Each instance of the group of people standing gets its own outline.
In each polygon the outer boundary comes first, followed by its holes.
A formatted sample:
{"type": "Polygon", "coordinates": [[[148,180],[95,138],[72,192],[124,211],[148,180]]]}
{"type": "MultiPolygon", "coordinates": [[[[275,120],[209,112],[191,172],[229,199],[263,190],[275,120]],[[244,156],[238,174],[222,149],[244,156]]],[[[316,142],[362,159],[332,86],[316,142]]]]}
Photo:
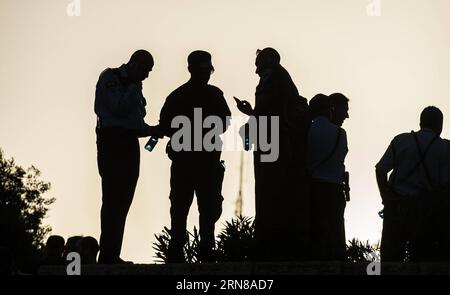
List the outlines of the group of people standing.
{"type": "MultiPolygon", "coordinates": [[[[168,96],[160,114],[160,125],[150,126],[144,122],[146,101],[142,93],[142,81],[147,78],[154,65],[152,54],[144,50],[138,50],[131,57],[128,63],[116,69],[107,69],[101,74],[96,88],[95,111],[98,117],[96,130],[97,136],[98,166],[102,181],[101,231],[99,263],[111,264],[124,263],[120,255],[126,217],[132,201],[139,174],[140,152],[138,138],[152,136],[156,138],[173,137],[179,127],[174,127],[173,120],[182,116],[194,122],[195,110],[200,109],[205,116],[216,116],[226,121],[231,114],[222,91],[218,88],[207,84],[214,69],[211,62],[211,55],[204,51],[195,51],[188,56],[188,67],[191,77],[189,81],[174,91],[168,96]]],[[[215,224],[221,215],[223,198],[221,193],[224,174],[224,167],[220,161],[221,150],[206,151],[203,147],[194,147],[195,142],[183,137],[185,150],[180,150],[170,141],[165,150],[172,161],[170,185],[170,195],[171,237],[168,256],[170,262],[184,262],[183,247],[187,240],[186,231],[187,218],[195,192],[200,216],[200,256],[202,261],[211,261],[215,240],[214,232],[215,224]]],[[[202,134],[208,130],[201,129],[202,134]]]]}
{"type": "MultiPolygon", "coordinates": [[[[348,150],[346,131],[341,127],[348,117],[349,99],[339,92],[331,95],[318,94],[309,101],[300,95],[288,72],[280,63],[281,57],[275,49],[265,48],[257,53],[255,64],[260,80],[255,93],[255,106],[244,100],[235,99],[239,110],[257,121],[257,135],[261,135],[260,117],[275,117],[278,123],[277,128],[264,127],[266,139],[278,140],[278,158],[274,161],[265,161],[265,156],[270,152],[260,147],[259,136],[252,144],[254,151],[255,199],[255,247],[253,261],[331,260],[346,261],[346,246],[344,216],[345,205],[350,199],[349,176],[344,164],[348,150]]],[[[138,137],[171,138],[165,150],[171,160],[170,196],[171,236],[168,253],[168,262],[185,262],[183,248],[187,240],[186,231],[186,221],[195,193],[199,211],[200,239],[199,260],[203,262],[214,262],[215,224],[222,214],[222,184],[225,170],[221,156],[221,143],[218,137],[214,150],[196,146],[196,142],[186,138],[181,139],[184,149],[179,148],[180,139],[177,134],[182,125],[174,123],[180,115],[194,122],[196,113],[199,108],[204,117],[214,116],[220,119],[222,132],[226,132],[231,114],[223,93],[219,88],[208,84],[211,75],[214,71],[210,53],[203,51],[194,51],[188,57],[188,69],[192,77],[168,96],[160,113],[159,126],[150,126],[144,122],[146,101],[142,93],[142,81],[146,79],[154,64],[152,55],[144,50],[138,50],[131,57],[128,63],[114,69],[107,69],[101,74],[96,88],[95,109],[98,118],[96,130],[99,172],[102,180],[101,230],[99,263],[111,264],[124,263],[120,255],[126,217],[132,201],[139,174],[140,151],[138,137]]],[[[398,159],[408,159],[403,146],[396,152],[395,161],[387,154],[377,166],[377,173],[383,196],[390,185],[382,181],[381,171],[397,170],[398,159]]],[[[389,243],[394,243],[392,233],[383,233],[383,244],[388,248],[389,243]]],[[[386,202],[387,198],[383,197],[386,205],[385,228],[389,222],[392,208],[386,202]]],[[[205,136],[212,128],[202,125],[201,136],[205,136]]],[[[439,165],[450,159],[445,153],[439,160],[439,165]]],[[[247,138],[248,128],[243,128],[244,143],[247,138]]],[[[399,230],[400,225],[390,226],[392,232],[399,230]]],[[[191,124],[192,136],[195,132],[195,124],[191,124]]],[[[438,151],[447,153],[446,147],[438,151]]],[[[391,181],[395,188],[396,181],[391,181]]]]}

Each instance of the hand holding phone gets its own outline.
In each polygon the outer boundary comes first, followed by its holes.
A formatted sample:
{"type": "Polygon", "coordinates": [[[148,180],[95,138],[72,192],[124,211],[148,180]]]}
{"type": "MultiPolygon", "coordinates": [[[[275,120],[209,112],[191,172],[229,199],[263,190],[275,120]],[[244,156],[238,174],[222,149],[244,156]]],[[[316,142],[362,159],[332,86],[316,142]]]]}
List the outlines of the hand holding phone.
{"type": "Polygon", "coordinates": [[[152,151],[158,142],[158,137],[152,136],[151,136],[149,140],[145,145],[145,149],[150,152],[152,151]]]}
{"type": "Polygon", "coordinates": [[[238,109],[243,113],[250,116],[253,115],[253,109],[250,103],[244,100],[241,100],[236,97],[233,97],[237,104],[238,109]]]}

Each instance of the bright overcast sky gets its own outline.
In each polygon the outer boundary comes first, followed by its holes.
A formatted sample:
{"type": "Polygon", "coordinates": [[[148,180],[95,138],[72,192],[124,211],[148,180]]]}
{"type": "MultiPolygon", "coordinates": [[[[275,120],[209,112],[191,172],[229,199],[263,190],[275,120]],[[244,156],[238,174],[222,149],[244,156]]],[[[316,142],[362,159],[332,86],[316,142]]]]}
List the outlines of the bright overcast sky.
{"type": "MultiPolygon", "coordinates": [[[[155,58],[155,66],[144,86],[144,94],[149,102],[147,120],[151,124],[157,123],[160,108],[169,93],[188,79],[186,56],[194,49],[203,49],[212,52],[215,71],[210,83],[222,88],[234,115],[238,112],[232,99],[233,95],[253,101],[257,77],[254,73],[255,50],[269,46],[276,48],[282,54],[282,63],[290,73],[303,96],[310,98],[317,93],[344,92],[350,99],[350,119],[343,125],[348,134],[349,148],[347,166],[351,174],[352,198],[346,210],[347,237],[377,242],[380,237],[381,222],[376,213],[382,208],[376,187],[374,166],[395,134],[418,128],[419,115],[424,106],[433,105],[440,107],[446,116],[450,114],[450,1],[446,0],[271,0],[246,1],[228,0],[169,0],[165,1],[137,0],[130,1],[80,0],[80,15],[68,16],[67,7],[76,0],[0,0],[0,148],[22,166],[36,165],[42,172],[42,178],[53,183],[49,195],[57,197],[45,222],[53,227],[53,233],[68,237],[74,235],[91,235],[99,239],[101,198],[100,181],[96,164],[94,93],[98,76],[104,68],[118,66],[127,61],[133,50],[141,48],[149,50],[155,58]]],[[[153,261],[153,235],[169,225],[169,161],[164,152],[165,140],[151,153],[141,150],[141,173],[134,201],[128,216],[122,255],[124,259],[147,263],[153,261]]],[[[239,177],[239,153],[227,153],[222,157],[226,160],[227,170],[224,185],[224,212],[217,228],[233,216],[239,177]]],[[[244,190],[244,215],[253,216],[254,210],[252,155],[248,154],[245,161],[244,190]]],[[[192,206],[189,220],[190,229],[197,221],[197,208],[192,206]]],[[[445,119],[443,137],[450,137],[450,125],[445,119]]]]}

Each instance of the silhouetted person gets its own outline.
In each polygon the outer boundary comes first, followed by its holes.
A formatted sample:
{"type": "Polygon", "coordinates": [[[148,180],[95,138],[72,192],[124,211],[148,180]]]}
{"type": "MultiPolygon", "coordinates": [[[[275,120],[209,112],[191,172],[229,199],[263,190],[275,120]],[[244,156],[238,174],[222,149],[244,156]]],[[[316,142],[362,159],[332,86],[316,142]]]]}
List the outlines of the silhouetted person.
{"type": "Polygon", "coordinates": [[[72,252],[80,253],[80,243],[83,238],[82,236],[72,236],[67,239],[64,251],[63,257],[66,263],[66,261],[67,255],[72,252]]]}
{"type": "MultiPolygon", "coordinates": [[[[218,88],[208,84],[211,75],[214,70],[211,61],[211,55],[204,51],[193,51],[188,58],[188,69],[191,75],[190,80],[171,93],[167,98],[160,114],[160,125],[166,136],[171,137],[167,149],[168,155],[172,161],[170,187],[171,187],[170,196],[171,236],[168,259],[169,262],[184,262],[183,247],[187,241],[186,232],[186,222],[195,191],[199,213],[200,243],[200,260],[204,262],[213,260],[212,253],[215,243],[215,224],[221,215],[223,198],[221,193],[224,169],[220,161],[222,144],[219,137],[217,137],[218,148],[211,151],[206,150],[202,143],[196,147],[194,136],[194,113],[201,111],[203,118],[216,115],[219,119],[224,131],[228,125],[226,117],[231,115],[222,91],[218,88]],[[184,138],[180,141],[174,142],[173,135],[181,129],[171,127],[173,119],[180,116],[184,116],[189,119],[190,125],[186,136],[191,138],[184,138]],[[183,148],[179,147],[181,141],[188,144],[183,148]]],[[[197,134],[203,137],[212,128],[204,128],[200,126],[200,130],[196,130],[197,134]]]]}
{"type": "Polygon", "coordinates": [[[278,147],[279,155],[275,161],[266,161],[264,157],[274,151],[264,151],[261,147],[261,135],[256,139],[254,155],[255,197],[255,222],[256,260],[269,261],[305,259],[306,250],[309,234],[309,195],[306,185],[306,138],[309,121],[307,100],[299,95],[297,88],[286,70],[280,63],[281,58],[278,52],[272,48],[266,48],[258,52],[255,63],[256,71],[260,78],[255,95],[255,108],[253,109],[248,101],[237,101],[238,109],[245,114],[256,118],[259,136],[262,127],[261,118],[268,117],[267,142],[279,137],[278,147]],[[279,119],[279,127],[272,133],[271,117],[279,119]]]}
{"type": "Polygon", "coordinates": [[[331,122],[337,126],[341,128],[345,120],[349,118],[349,113],[348,115],[349,107],[349,103],[348,105],[349,100],[346,96],[341,93],[334,93],[329,96],[332,110],[331,122]]]}
{"type": "Polygon", "coordinates": [[[344,181],[345,169],[344,162],[348,151],[346,134],[345,130],[335,125],[333,121],[341,125],[348,116],[348,106],[342,108],[342,113],[335,113],[335,121],[333,119],[332,99],[326,95],[318,94],[310,101],[310,108],[313,118],[308,137],[308,166],[311,177],[312,219],[312,248],[314,259],[323,260],[335,260],[344,261],[346,257],[346,252],[344,222],[344,213],[346,202],[344,191],[344,181]]]}
{"type": "Polygon", "coordinates": [[[64,259],[63,255],[65,247],[65,241],[63,237],[55,235],[51,235],[47,240],[45,248],[45,254],[44,259],[41,264],[42,265],[60,265],[64,264],[64,259]]]}
{"type": "Polygon", "coordinates": [[[449,234],[448,221],[448,184],[450,180],[450,146],[448,141],[440,138],[443,124],[443,114],[437,107],[427,107],[422,112],[420,118],[420,131],[401,134],[394,138],[381,159],[376,166],[376,172],[378,185],[384,206],[382,239],[381,244],[381,260],[386,261],[404,261],[406,248],[408,249],[410,260],[417,261],[438,260],[448,258],[448,248],[444,252],[442,248],[448,247],[444,245],[449,234]],[[387,174],[392,171],[388,179],[387,174]]]}
{"type": "MultiPolygon", "coordinates": [[[[345,120],[349,118],[349,113],[348,115],[349,107],[349,100],[346,96],[341,93],[334,93],[329,96],[332,109],[332,113],[331,122],[337,126],[341,128],[345,120]]],[[[350,174],[348,171],[345,171],[344,176],[344,181],[343,185],[344,187],[344,193],[346,202],[350,202],[350,186],[349,182],[350,174]]],[[[341,232],[339,235],[340,241],[339,245],[346,245],[345,224],[344,215],[342,215],[342,218],[339,218],[341,232]]]]}
{"type": "Polygon", "coordinates": [[[100,76],[96,87],[95,104],[95,112],[99,118],[96,130],[97,136],[97,155],[99,172],[102,180],[101,230],[99,263],[108,264],[123,263],[120,255],[126,218],[133,198],[139,174],[140,158],[140,150],[138,138],[157,134],[157,128],[149,126],[144,122],[146,101],[142,93],[142,81],[146,79],[153,67],[154,63],[152,55],[144,50],[137,50],[131,57],[128,63],[114,69],[106,69],[100,76]]]}
{"type": "Polygon", "coordinates": [[[84,238],[79,242],[81,261],[82,264],[96,264],[97,262],[97,255],[99,251],[99,245],[96,239],[90,236],[86,237],[82,237],[84,238]]]}
{"type": "MultiPolygon", "coordinates": [[[[331,122],[337,126],[341,128],[344,122],[348,117],[349,104],[348,106],[349,99],[341,93],[334,93],[329,96],[331,101],[330,100],[332,112],[331,122]]],[[[349,177],[349,173],[346,170],[344,179],[345,183],[345,187],[344,191],[346,195],[346,200],[350,202],[350,194],[349,177]]]]}

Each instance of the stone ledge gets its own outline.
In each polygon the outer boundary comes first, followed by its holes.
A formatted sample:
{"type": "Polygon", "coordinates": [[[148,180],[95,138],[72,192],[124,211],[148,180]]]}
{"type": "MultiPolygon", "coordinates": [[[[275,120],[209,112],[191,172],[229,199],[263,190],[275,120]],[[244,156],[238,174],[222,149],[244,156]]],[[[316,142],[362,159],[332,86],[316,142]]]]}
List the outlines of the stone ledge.
{"type": "MultiPolygon", "coordinates": [[[[289,276],[310,275],[367,275],[366,270],[368,263],[347,263],[333,262],[329,263],[311,262],[305,263],[226,263],[204,264],[145,264],[123,265],[81,265],[81,271],[82,275],[144,275],[157,276],[162,275],[167,276],[204,275],[211,276],[256,275],[260,276],[267,275],[285,275],[289,276]]],[[[382,263],[381,273],[384,275],[450,275],[450,263],[410,263],[406,264],[394,263],[382,263]]],[[[66,275],[66,266],[44,266],[39,269],[38,275],[66,275]]]]}

